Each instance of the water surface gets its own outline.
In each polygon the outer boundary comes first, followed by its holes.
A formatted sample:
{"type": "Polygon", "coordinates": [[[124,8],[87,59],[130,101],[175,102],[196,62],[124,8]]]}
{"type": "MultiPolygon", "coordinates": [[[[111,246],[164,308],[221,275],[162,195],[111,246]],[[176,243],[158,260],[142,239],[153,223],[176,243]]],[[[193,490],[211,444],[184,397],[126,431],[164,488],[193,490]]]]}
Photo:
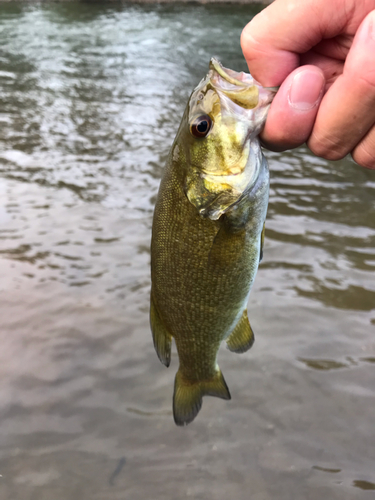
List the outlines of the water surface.
{"type": "Polygon", "coordinates": [[[148,323],[150,230],[154,203],[163,166],[189,93],[205,73],[211,54],[235,70],[247,69],[238,44],[242,26],[258,11],[256,6],[122,6],[73,3],[31,6],[13,3],[0,5],[0,319],[0,500],[42,500],[187,499],[211,500],[372,499],[375,481],[375,173],[356,166],[349,158],[335,163],[317,159],[304,148],[282,154],[268,153],[271,171],[271,191],[264,256],[249,302],[249,315],[257,336],[253,350],[239,357],[222,348],[218,359],[232,394],[231,402],[206,397],[197,421],[183,429],[175,427],[170,407],[177,360],[175,353],[168,371],[159,363],[152,344],[148,323]]]}

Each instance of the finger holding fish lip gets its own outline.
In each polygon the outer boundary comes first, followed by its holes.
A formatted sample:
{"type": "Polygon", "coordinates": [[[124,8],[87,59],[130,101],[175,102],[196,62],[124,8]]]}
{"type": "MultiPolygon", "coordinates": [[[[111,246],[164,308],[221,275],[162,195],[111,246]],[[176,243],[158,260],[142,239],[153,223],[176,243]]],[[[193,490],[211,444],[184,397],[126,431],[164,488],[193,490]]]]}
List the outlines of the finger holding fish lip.
{"type": "Polygon", "coordinates": [[[262,141],[269,149],[280,151],[298,146],[305,141],[315,155],[331,160],[338,160],[350,152],[355,161],[364,167],[375,168],[375,9],[375,0],[357,2],[353,0],[307,0],[300,2],[289,0],[277,0],[259,14],[244,28],[241,38],[242,49],[252,75],[265,86],[280,85],[280,89],[272,105],[262,136],[262,141]],[[298,116],[293,108],[288,90],[291,80],[298,70],[302,71],[306,64],[321,69],[325,77],[325,94],[314,113],[306,109],[298,116]]]}

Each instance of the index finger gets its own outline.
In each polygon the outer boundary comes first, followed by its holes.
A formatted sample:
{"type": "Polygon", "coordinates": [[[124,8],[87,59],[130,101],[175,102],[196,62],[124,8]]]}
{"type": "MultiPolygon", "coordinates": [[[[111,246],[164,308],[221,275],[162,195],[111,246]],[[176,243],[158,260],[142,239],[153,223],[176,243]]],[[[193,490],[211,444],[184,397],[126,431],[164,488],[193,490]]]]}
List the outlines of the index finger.
{"type": "Polygon", "coordinates": [[[290,0],[276,0],[248,23],[241,34],[241,46],[252,76],[265,86],[279,86],[291,72],[299,66],[299,55],[305,53],[325,38],[332,38],[343,32],[344,29],[350,22],[353,34],[365,15],[357,20],[354,14],[355,6],[355,0],[306,0],[302,1],[290,0]]]}

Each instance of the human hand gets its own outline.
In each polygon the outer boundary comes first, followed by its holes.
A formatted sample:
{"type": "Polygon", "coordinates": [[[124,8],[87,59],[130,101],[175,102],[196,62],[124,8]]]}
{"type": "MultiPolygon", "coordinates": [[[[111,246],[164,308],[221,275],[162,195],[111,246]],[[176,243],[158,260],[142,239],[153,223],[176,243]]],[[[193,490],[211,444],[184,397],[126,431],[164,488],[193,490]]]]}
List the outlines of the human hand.
{"type": "Polygon", "coordinates": [[[296,147],[306,142],[311,151],[318,156],[331,160],[337,160],[349,153],[359,165],[375,169],[375,0],[277,0],[255,17],[242,31],[241,46],[252,76],[264,86],[281,86],[272,103],[264,130],[261,135],[262,141],[269,149],[279,151],[296,147]]]}

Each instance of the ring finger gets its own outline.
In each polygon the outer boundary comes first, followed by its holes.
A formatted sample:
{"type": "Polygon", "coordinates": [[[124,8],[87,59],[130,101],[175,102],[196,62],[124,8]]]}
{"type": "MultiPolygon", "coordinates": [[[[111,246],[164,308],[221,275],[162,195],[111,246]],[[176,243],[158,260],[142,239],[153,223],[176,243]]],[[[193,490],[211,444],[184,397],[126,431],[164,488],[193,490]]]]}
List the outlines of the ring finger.
{"type": "Polygon", "coordinates": [[[352,150],[351,155],[355,162],[364,167],[372,169],[375,169],[375,124],[357,146],[352,150]]]}

